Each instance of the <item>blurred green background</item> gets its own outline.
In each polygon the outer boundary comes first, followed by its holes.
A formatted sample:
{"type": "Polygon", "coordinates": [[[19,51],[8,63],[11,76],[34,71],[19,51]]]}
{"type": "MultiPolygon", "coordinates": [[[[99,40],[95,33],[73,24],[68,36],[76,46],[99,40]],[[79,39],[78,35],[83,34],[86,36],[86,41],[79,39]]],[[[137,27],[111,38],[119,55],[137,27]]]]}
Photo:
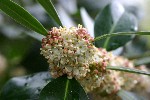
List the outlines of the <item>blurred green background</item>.
{"type": "MultiPolygon", "coordinates": [[[[0,11],[0,90],[6,82],[11,78],[17,76],[21,76],[37,72],[46,71],[48,70],[48,63],[47,63],[45,58],[40,55],[41,40],[44,36],[36,34],[32,31],[25,28],[0,11]]],[[[85,26],[92,35],[93,31],[93,23],[96,16],[107,4],[113,1],[117,1],[121,3],[125,8],[127,11],[135,15],[138,21],[138,31],[150,31],[150,6],[149,8],[150,1],[148,0],[53,0],[53,2],[57,10],[61,20],[64,26],[69,27],[73,26],[77,26],[77,24],[81,24],[85,26]],[[67,7],[66,5],[67,2],[67,7]]],[[[137,61],[141,61],[146,58],[150,61],[150,36],[136,36],[132,42],[127,43],[127,44],[123,49],[120,55],[124,55],[130,59],[137,59],[137,61]]],[[[49,17],[48,16],[44,10],[36,1],[37,0],[13,0],[23,7],[27,10],[34,16],[48,29],[49,31],[51,26],[49,17]]],[[[150,66],[150,63],[147,60],[146,64],[150,66]]]]}

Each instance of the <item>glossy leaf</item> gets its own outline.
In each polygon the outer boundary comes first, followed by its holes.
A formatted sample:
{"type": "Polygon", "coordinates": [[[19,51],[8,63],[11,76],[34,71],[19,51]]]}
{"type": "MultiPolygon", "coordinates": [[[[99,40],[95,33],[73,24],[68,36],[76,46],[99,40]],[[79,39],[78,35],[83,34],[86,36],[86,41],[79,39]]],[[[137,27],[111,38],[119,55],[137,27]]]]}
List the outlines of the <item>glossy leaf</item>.
{"type": "Polygon", "coordinates": [[[40,96],[40,100],[88,100],[88,98],[85,92],[79,83],[73,78],[74,79],[69,79],[65,76],[61,76],[63,77],[60,77],[56,79],[49,83],[44,88],[41,92],[40,96]]]}
{"type": "Polygon", "coordinates": [[[140,31],[142,32],[120,32],[108,34],[106,34],[96,37],[95,40],[96,41],[104,39],[108,37],[118,36],[127,35],[134,35],[132,34],[137,35],[150,35],[150,32],[147,31],[147,32],[142,31],[144,32],[140,31]]]}
{"type": "Polygon", "coordinates": [[[41,23],[28,12],[22,7],[10,0],[0,0],[0,8],[1,10],[12,18],[19,23],[32,30],[43,35],[46,35],[47,34],[47,30],[43,27],[41,23]]]}
{"type": "Polygon", "coordinates": [[[41,91],[47,83],[51,81],[52,80],[49,73],[47,72],[42,72],[38,73],[26,76],[18,77],[13,78],[6,83],[1,92],[0,99],[1,100],[21,100],[19,99],[24,100],[39,100],[39,95],[41,91]]]}
{"type": "Polygon", "coordinates": [[[148,100],[143,97],[136,94],[135,93],[123,90],[121,90],[116,94],[123,100],[148,100]]]}
{"type": "Polygon", "coordinates": [[[139,74],[146,75],[150,76],[150,72],[148,72],[136,69],[133,69],[125,67],[117,67],[113,66],[109,66],[105,68],[108,70],[113,70],[126,72],[139,74]]]}
{"type": "Polygon", "coordinates": [[[52,4],[51,0],[37,0],[43,7],[47,12],[50,17],[51,18],[56,21],[59,26],[62,26],[62,24],[56,11],[53,4],[52,4]]]}
{"type": "MultiPolygon", "coordinates": [[[[106,34],[109,34],[119,32],[124,32],[135,31],[137,28],[137,21],[134,15],[130,14],[124,10],[123,6],[120,3],[116,2],[118,3],[113,3],[106,6],[97,16],[95,20],[94,30],[95,36],[96,37],[106,34]],[[121,9],[123,10],[118,10],[121,9]]],[[[103,47],[107,49],[108,51],[113,50],[121,46],[122,46],[130,40],[133,38],[130,36],[117,36],[115,37],[109,37],[106,39],[99,41],[97,41],[95,42],[97,47],[103,47]]]]}

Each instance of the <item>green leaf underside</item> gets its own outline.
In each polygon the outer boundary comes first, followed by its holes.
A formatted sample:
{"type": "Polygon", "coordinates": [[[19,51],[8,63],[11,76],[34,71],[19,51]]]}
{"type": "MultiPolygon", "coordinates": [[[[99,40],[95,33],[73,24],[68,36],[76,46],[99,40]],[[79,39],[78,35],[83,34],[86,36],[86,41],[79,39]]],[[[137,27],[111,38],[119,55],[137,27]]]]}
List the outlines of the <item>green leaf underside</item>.
{"type": "Polygon", "coordinates": [[[120,32],[108,34],[106,34],[99,36],[94,39],[96,41],[104,39],[108,37],[116,36],[127,35],[150,35],[150,32],[146,32],[142,31],[144,32],[120,32]]]}
{"type": "Polygon", "coordinates": [[[34,31],[43,35],[46,35],[47,33],[47,31],[39,21],[35,18],[28,12],[22,7],[10,0],[0,0],[0,9],[9,16],[19,23],[28,28],[34,31]]]}
{"type": "Polygon", "coordinates": [[[123,100],[148,100],[143,97],[139,95],[132,92],[127,91],[123,90],[121,90],[116,94],[123,100]]]}
{"type": "MultiPolygon", "coordinates": [[[[119,32],[124,32],[135,31],[135,27],[137,27],[137,22],[135,16],[126,12],[123,13],[120,17],[117,22],[114,22],[113,17],[113,15],[121,13],[122,12],[120,12],[116,10],[114,11],[115,12],[111,11],[112,5],[110,4],[106,6],[97,16],[95,22],[94,29],[95,37],[98,37],[105,34],[109,34],[119,32]]],[[[124,45],[125,44],[130,40],[132,39],[132,37],[128,35],[129,36],[109,37],[105,39],[107,40],[95,41],[96,46],[99,47],[103,47],[107,49],[108,51],[113,50],[119,47],[124,45]]],[[[116,7],[118,5],[117,3],[116,7]]]]}
{"type": "Polygon", "coordinates": [[[41,92],[40,95],[40,100],[88,100],[88,98],[85,92],[81,86],[74,78],[72,79],[68,79],[67,76],[62,76],[58,78],[47,84],[41,92]]]}
{"type": "Polygon", "coordinates": [[[26,76],[19,77],[15,77],[11,79],[6,83],[1,92],[0,99],[1,100],[39,100],[39,96],[41,91],[47,83],[51,81],[53,79],[50,76],[49,72],[42,72],[38,73],[26,76]]]}
{"type": "Polygon", "coordinates": [[[55,9],[53,4],[52,4],[51,0],[37,0],[43,7],[47,12],[50,17],[51,18],[55,20],[59,26],[62,26],[62,24],[58,15],[55,9]]]}
{"type": "Polygon", "coordinates": [[[150,72],[148,72],[136,69],[133,69],[125,67],[117,67],[113,66],[109,66],[105,68],[108,70],[113,70],[126,72],[139,74],[146,75],[150,76],[150,72]]]}

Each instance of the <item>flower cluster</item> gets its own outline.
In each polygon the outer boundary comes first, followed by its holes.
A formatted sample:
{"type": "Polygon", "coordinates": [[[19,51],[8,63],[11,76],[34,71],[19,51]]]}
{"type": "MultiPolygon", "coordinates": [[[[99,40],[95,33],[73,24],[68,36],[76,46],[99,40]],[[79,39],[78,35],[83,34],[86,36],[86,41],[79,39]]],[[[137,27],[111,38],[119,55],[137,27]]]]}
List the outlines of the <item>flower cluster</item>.
{"type": "MultiPolygon", "coordinates": [[[[124,72],[116,71],[113,73],[117,73],[118,75],[116,77],[116,81],[118,81],[119,86],[120,90],[122,88],[127,89],[131,90],[130,89],[135,86],[137,82],[137,78],[135,74],[124,72]]],[[[121,56],[117,56],[113,55],[113,57],[112,57],[110,62],[110,66],[115,66],[124,67],[133,68],[131,69],[135,68],[133,62],[128,60],[128,59],[121,56]]]]}
{"type": "MultiPolygon", "coordinates": [[[[100,88],[96,88],[95,90],[91,91],[91,95],[92,93],[95,97],[99,97],[100,99],[100,96],[99,95],[104,93],[107,94],[114,94],[120,90],[122,88],[123,88],[127,87],[128,84],[128,89],[129,88],[131,89],[137,82],[136,78],[133,78],[134,74],[131,74],[127,73],[118,71],[111,70],[107,70],[104,76],[104,80],[101,83],[101,84],[100,88]],[[133,77],[130,77],[129,76],[131,75],[133,77]],[[128,79],[125,77],[129,77],[128,79]],[[135,79],[135,81],[132,80],[135,79]]],[[[116,56],[112,54],[109,59],[110,59],[110,61],[108,65],[111,66],[124,66],[129,68],[133,68],[134,67],[132,62],[127,59],[120,56],[116,56]]]]}
{"type": "Polygon", "coordinates": [[[111,53],[109,53],[104,49],[99,48],[97,52],[96,54],[95,52],[95,56],[100,54],[101,55],[103,56],[98,56],[104,59],[101,61],[94,61],[94,62],[90,64],[90,72],[87,72],[86,76],[84,78],[80,79],[78,79],[78,80],[82,86],[83,86],[85,91],[88,92],[89,92],[98,87],[101,87],[102,84],[105,79],[106,71],[105,67],[109,64],[109,58],[111,55],[111,53]]]}
{"type": "MultiPolygon", "coordinates": [[[[144,75],[139,75],[131,73],[122,72],[118,71],[108,70],[104,77],[104,79],[101,84],[101,87],[99,88],[97,88],[90,92],[90,93],[92,96],[94,100],[101,99],[112,100],[116,99],[114,100],[120,100],[119,98],[114,95],[113,97],[108,94],[114,94],[119,91],[118,90],[122,89],[126,90],[130,90],[134,91],[135,90],[139,92],[141,92],[144,88],[144,91],[146,90],[149,94],[150,90],[149,85],[148,85],[150,81],[149,77],[144,75]],[[108,96],[104,98],[100,95],[103,95],[103,93],[107,94],[108,96]],[[115,99],[112,99],[113,98],[115,99]]],[[[143,65],[135,67],[132,61],[129,61],[128,59],[121,56],[117,56],[113,55],[109,58],[110,60],[109,66],[122,66],[130,68],[139,69],[144,71],[148,71],[148,69],[143,65]]],[[[146,94],[145,92],[143,93],[146,94]]]]}
{"type": "MultiPolygon", "coordinates": [[[[149,82],[150,82],[150,80],[148,76],[143,75],[139,75],[131,73],[116,71],[114,72],[117,73],[117,72],[119,73],[117,77],[118,80],[122,80],[122,84],[120,84],[120,88],[122,88],[126,90],[131,90],[135,88],[138,83],[140,88],[142,85],[143,87],[143,88],[149,85],[145,85],[149,82]],[[146,81],[143,81],[144,80],[146,81]]],[[[120,66],[127,67],[133,69],[139,69],[146,72],[147,71],[149,70],[143,65],[139,66],[137,66],[135,67],[132,61],[129,61],[128,59],[121,56],[114,56],[113,58],[112,56],[112,60],[110,57],[111,61],[110,59],[110,65],[113,66],[120,66]]]]}
{"type": "Polygon", "coordinates": [[[92,74],[96,76],[94,77],[99,77],[96,75],[102,74],[99,72],[105,72],[105,68],[107,64],[108,59],[105,55],[105,52],[100,52],[98,48],[96,48],[93,44],[94,39],[88,34],[87,30],[80,25],[78,27],[64,28],[61,27],[59,28],[54,27],[42,41],[42,43],[41,54],[45,56],[46,59],[48,59],[48,61],[50,68],[50,73],[52,76],[52,77],[56,78],[63,75],[63,74],[67,74],[68,78],[70,78],[74,77],[79,80],[81,80],[85,77],[87,77],[87,73],[94,73],[92,74]]]}
{"type": "Polygon", "coordinates": [[[106,50],[101,48],[97,48],[93,45],[94,39],[88,34],[87,30],[80,25],[77,26],[79,27],[73,27],[69,28],[63,27],[58,28],[54,27],[52,29],[44,39],[43,37],[42,44],[41,53],[48,61],[49,65],[50,73],[53,78],[56,78],[61,76],[65,74],[67,74],[67,75],[69,79],[73,78],[73,77],[77,79],[84,88],[86,92],[90,92],[92,94],[97,95],[105,93],[108,94],[112,94],[117,92],[122,88],[127,89],[125,90],[130,90],[135,87],[135,86],[141,79],[137,75],[128,73],[110,70],[106,70],[106,66],[122,66],[130,68],[135,68],[132,62],[127,59],[120,56],[116,56],[111,53],[112,52],[107,52],[106,50]]]}
{"type": "MultiPolygon", "coordinates": [[[[150,77],[146,75],[136,75],[137,79],[138,78],[136,86],[131,89],[133,91],[134,91],[139,94],[145,97],[150,98],[150,94],[149,96],[150,90],[150,84],[149,86],[150,82],[150,77]]],[[[137,68],[143,71],[148,72],[150,71],[145,65],[140,65],[142,66],[137,66],[137,68]]]]}

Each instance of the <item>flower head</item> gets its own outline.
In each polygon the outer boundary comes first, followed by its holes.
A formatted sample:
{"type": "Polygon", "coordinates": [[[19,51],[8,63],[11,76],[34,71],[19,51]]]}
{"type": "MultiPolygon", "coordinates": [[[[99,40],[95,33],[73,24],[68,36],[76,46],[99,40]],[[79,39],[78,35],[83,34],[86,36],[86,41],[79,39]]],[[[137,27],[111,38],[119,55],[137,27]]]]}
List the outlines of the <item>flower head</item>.
{"type": "Polygon", "coordinates": [[[67,74],[68,78],[70,78],[74,77],[77,79],[79,79],[86,76],[87,73],[91,71],[91,67],[90,69],[91,64],[96,63],[102,64],[101,62],[103,61],[102,56],[103,56],[99,51],[93,44],[94,39],[88,34],[87,30],[80,25],[77,26],[79,27],[75,27],[67,28],[66,27],[62,28],[63,27],[58,28],[54,27],[42,41],[42,43],[41,54],[45,56],[46,59],[48,59],[48,61],[50,68],[50,72],[52,76],[52,77],[56,78],[63,75],[63,74],[67,74]]]}
{"type": "Polygon", "coordinates": [[[48,61],[49,65],[50,73],[53,78],[56,78],[65,74],[66,74],[69,79],[73,78],[73,77],[77,79],[81,85],[82,85],[86,92],[89,92],[97,94],[105,93],[110,94],[115,93],[122,88],[129,90],[135,86],[136,83],[137,85],[138,80],[136,76],[132,74],[121,72],[110,70],[106,70],[106,66],[123,66],[131,68],[135,68],[132,62],[125,58],[120,56],[116,56],[102,48],[96,48],[93,44],[94,39],[88,34],[87,30],[80,25],[77,26],[79,27],[73,27],[69,28],[63,27],[58,28],[54,27],[52,29],[44,39],[43,37],[42,44],[41,53],[48,61]],[[129,87],[129,84],[133,84],[131,85],[129,87]],[[133,78],[134,76],[134,80],[133,82],[133,78]],[[128,77],[130,78],[125,78],[128,77]]]}

